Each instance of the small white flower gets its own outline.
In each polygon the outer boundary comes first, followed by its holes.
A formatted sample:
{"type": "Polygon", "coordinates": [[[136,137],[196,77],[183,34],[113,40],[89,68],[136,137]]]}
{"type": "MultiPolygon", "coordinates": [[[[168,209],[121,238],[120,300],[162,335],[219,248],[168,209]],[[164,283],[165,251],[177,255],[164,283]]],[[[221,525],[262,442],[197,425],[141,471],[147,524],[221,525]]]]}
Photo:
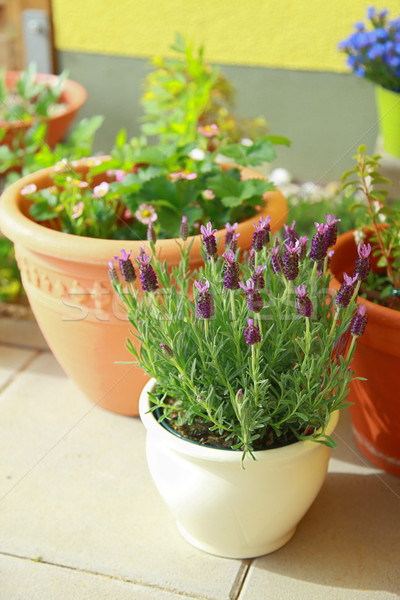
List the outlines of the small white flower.
{"type": "Polygon", "coordinates": [[[21,191],[21,194],[24,196],[32,194],[36,192],[37,190],[37,186],[33,183],[25,185],[21,191]]]}
{"type": "Polygon", "coordinates": [[[205,159],[205,153],[202,149],[198,148],[195,148],[189,152],[189,157],[193,160],[197,161],[201,161],[205,159]]]}
{"type": "MultiPolygon", "coordinates": [[[[383,205],[378,201],[374,199],[373,204],[376,214],[381,209],[383,205]]],[[[386,216],[383,214],[378,214],[378,218],[380,221],[381,222],[385,222],[386,220],[386,216]]]]}
{"type": "Polygon", "coordinates": [[[364,232],[362,230],[358,229],[357,229],[355,230],[354,231],[354,237],[356,245],[358,246],[359,244],[364,242],[366,236],[364,232]]]}
{"type": "Polygon", "coordinates": [[[98,198],[102,197],[106,195],[109,189],[109,183],[107,182],[103,182],[93,188],[93,197],[98,198]]]}
{"type": "Polygon", "coordinates": [[[287,169],[283,168],[276,168],[270,173],[269,178],[269,180],[275,185],[279,187],[289,184],[292,180],[292,177],[290,173],[287,169]]]}
{"type": "Polygon", "coordinates": [[[242,138],[240,141],[241,144],[248,147],[252,146],[254,142],[249,138],[242,138]]]}
{"type": "Polygon", "coordinates": [[[54,169],[55,172],[63,172],[67,170],[68,170],[68,162],[66,158],[63,158],[63,159],[55,164],[54,169]]]}

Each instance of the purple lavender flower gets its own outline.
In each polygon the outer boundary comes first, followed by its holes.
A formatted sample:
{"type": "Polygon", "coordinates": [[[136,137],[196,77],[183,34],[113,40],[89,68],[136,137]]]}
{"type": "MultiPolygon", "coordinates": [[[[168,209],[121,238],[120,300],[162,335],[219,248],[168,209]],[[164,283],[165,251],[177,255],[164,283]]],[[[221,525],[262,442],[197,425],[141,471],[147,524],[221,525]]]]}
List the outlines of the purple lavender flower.
{"type": "Polygon", "coordinates": [[[196,316],[205,319],[211,318],[214,314],[214,303],[212,295],[209,289],[210,285],[209,281],[206,279],[204,279],[204,284],[200,281],[195,281],[194,284],[198,291],[196,302],[196,316]]]}
{"type": "Polygon", "coordinates": [[[248,325],[245,329],[244,332],[244,336],[247,344],[249,345],[253,345],[257,343],[261,342],[261,337],[259,327],[256,325],[254,325],[254,320],[250,318],[248,320],[247,318],[248,325]]]}
{"type": "Polygon", "coordinates": [[[225,248],[231,248],[231,243],[234,235],[236,235],[236,230],[238,226],[238,223],[234,223],[232,226],[230,223],[226,223],[225,226],[226,230],[225,243],[225,248]]]}
{"type": "Polygon", "coordinates": [[[235,260],[235,256],[233,250],[227,250],[223,255],[223,257],[226,261],[224,265],[224,277],[223,284],[224,288],[233,290],[239,288],[239,265],[235,260]]]}
{"type": "Polygon", "coordinates": [[[364,244],[360,243],[358,246],[358,257],[355,264],[355,274],[358,274],[358,278],[362,281],[368,277],[371,267],[371,244],[364,244]]]}
{"type": "Polygon", "coordinates": [[[326,234],[326,240],[327,248],[331,247],[336,243],[338,230],[337,225],[342,219],[336,219],[335,215],[331,215],[325,214],[327,226],[326,234]]]}
{"type": "Polygon", "coordinates": [[[133,282],[136,278],[136,275],[134,267],[130,258],[131,252],[128,254],[123,248],[121,251],[121,257],[117,256],[113,257],[119,262],[119,267],[123,280],[127,283],[133,282]]]}
{"type": "Polygon", "coordinates": [[[307,294],[306,290],[306,286],[303,284],[294,288],[297,294],[296,303],[296,307],[298,315],[306,317],[311,317],[313,309],[313,306],[311,301],[307,294]]]}
{"type": "Polygon", "coordinates": [[[337,305],[343,308],[347,307],[354,293],[355,288],[358,277],[357,273],[353,278],[344,273],[344,280],[341,285],[335,301],[337,305]]]}
{"type": "Polygon", "coordinates": [[[118,274],[115,268],[114,263],[111,259],[108,263],[109,267],[109,272],[108,270],[110,280],[112,284],[116,284],[120,283],[119,280],[118,274]]]}
{"type": "Polygon", "coordinates": [[[156,243],[157,239],[156,233],[155,233],[153,224],[151,221],[148,225],[147,232],[147,240],[150,242],[156,243]]]}
{"type": "Polygon", "coordinates": [[[152,292],[156,291],[159,287],[156,274],[150,262],[150,257],[141,249],[140,255],[136,257],[139,264],[139,275],[141,284],[143,291],[152,292]]]}
{"type": "Polygon", "coordinates": [[[360,337],[364,333],[366,325],[367,325],[368,317],[366,313],[366,305],[358,305],[356,314],[352,318],[350,328],[351,333],[353,336],[360,337]]]}
{"type": "Polygon", "coordinates": [[[286,224],[284,224],[285,235],[284,236],[284,241],[289,242],[295,244],[299,237],[296,231],[295,230],[296,221],[294,220],[290,226],[286,224]]]}
{"type": "Polygon", "coordinates": [[[271,219],[269,215],[264,218],[261,216],[258,223],[254,224],[255,232],[253,233],[252,244],[252,248],[257,252],[261,251],[266,244],[268,243],[269,239],[270,227],[270,223],[271,219]]]}
{"type": "Polygon", "coordinates": [[[185,241],[188,237],[189,230],[188,229],[187,217],[186,216],[182,216],[181,226],[180,227],[180,231],[179,235],[181,239],[185,241]]]}
{"type": "Polygon", "coordinates": [[[290,281],[293,281],[297,277],[299,270],[299,256],[301,249],[299,244],[297,240],[296,245],[291,242],[284,244],[286,249],[283,254],[282,261],[283,266],[282,268],[284,276],[290,281]]]}
{"type": "Polygon", "coordinates": [[[325,259],[328,249],[326,234],[328,230],[328,225],[315,223],[316,229],[317,231],[312,240],[310,252],[310,258],[318,263],[325,259]]]}
{"type": "Polygon", "coordinates": [[[164,355],[168,357],[172,357],[174,354],[172,349],[168,345],[164,343],[159,343],[160,347],[164,355]]]}
{"type": "Polygon", "coordinates": [[[263,272],[266,268],[265,264],[264,266],[258,266],[255,270],[253,276],[253,280],[255,289],[264,289],[265,287],[265,279],[263,273],[263,272]]]}
{"type": "Polygon", "coordinates": [[[255,250],[252,248],[250,248],[248,258],[248,263],[250,268],[253,269],[254,269],[255,265],[255,250]]]}
{"type": "Polygon", "coordinates": [[[275,246],[271,248],[271,264],[272,270],[274,274],[278,274],[283,268],[282,258],[280,255],[281,246],[277,244],[275,246]]]}
{"type": "Polygon", "coordinates": [[[229,245],[229,249],[230,249],[235,253],[236,253],[238,245],[238,238],[240,235],[240,233],[233,233],[232,236],[232,238],[229,245]]]}
{"type": "Polygon", "coordinates": [[[216,259],[217,257],[217,244],[214,235],[217,231],[216,229],[212,229],[212,225],[211,222],[208,222],[206,228],[203,224],[200,229],[203,236],[203,241],[205,249],[206,257],[207,260],[216,259]]]}
{"type": "Polygon", "coordinates": [[[307,250],[307,245],[309,240],[308,236],[300,236],[298,239],[300,250],[299,256],[300,260],[304,260],[306,258],[307,250]]]}
{"type": "Polygon", "coordinates": [[[247,302],[250,310],[257,313],[262,310],[263,304],[262,298],[259,292],[255,287],[253,279],[248,279],[246,284],[240,282],[240,287],[245,291],[246,295],[247,302]]]}

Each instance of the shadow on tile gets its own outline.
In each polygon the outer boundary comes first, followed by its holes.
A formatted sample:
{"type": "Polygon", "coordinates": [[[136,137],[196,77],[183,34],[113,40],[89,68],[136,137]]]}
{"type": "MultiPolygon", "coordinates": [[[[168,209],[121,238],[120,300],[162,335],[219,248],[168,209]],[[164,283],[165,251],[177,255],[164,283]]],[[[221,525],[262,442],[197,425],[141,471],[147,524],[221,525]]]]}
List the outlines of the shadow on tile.
{"type": "MultiPolygon", "coordinates": [[[[267,583],[269,573],[331,587],[365,590],[378,590],[395,593],[400,590],[400,518],[400,480],[386,474],[368,475],[329,473],[326,481],[316,501],[299,526],[294,538],[281,550],[256,560],[252,568],[265,571],[265,579],[267,583]]],[[[264,575],[259,572],[257,576],[263,579],[264,575]]]]}

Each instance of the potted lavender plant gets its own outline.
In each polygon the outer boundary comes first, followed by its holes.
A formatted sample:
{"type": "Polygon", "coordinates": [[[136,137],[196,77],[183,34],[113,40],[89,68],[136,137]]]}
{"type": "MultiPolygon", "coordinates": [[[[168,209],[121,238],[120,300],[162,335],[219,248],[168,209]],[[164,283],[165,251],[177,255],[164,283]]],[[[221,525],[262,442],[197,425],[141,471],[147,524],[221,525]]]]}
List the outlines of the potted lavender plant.
{"type": "Polygon", "coordinates": [[[332,435],[352,377],[349,366],[357,338],[363,333],[367,318],[364,309],[356,309],[355,296],[357,292],[355,280],[345,281],[335,296],[327,298],[329,247],[336,241],[337,219],[329,216],[326,224],[318,224],[310,248],[307,237],[298,235],[293,225],[285,227],[284,243],[271,242],[269,217],[261,217],[254,227],[252,247],[242,263],[229,234],[223,255],[218,258],[216,232],[210,223],[202,227],[204,266],[191,273],[188,268],[187,222],[183,218],[181,230],[181,260],[170,275],[167,263],[159,259],[157,244],[152,243],[152,253],[143,247],[135,258],[124,250],[118,260],[123,282],[112,259],[109,265],[112,284],[126,310],[139,346],[131,337],[127,343],[136,361],[152,379],[145,386],[139,403],[140,416],[147,430],[147,455],[149,467],[156,485],[177,521],[179,530],[188,541],[206,552],[226,557],[247,558],[275,551],[291,538],[298,523],[316,497],[326,474],[330,450],[335,444],[332,435]],[[141,287],[139,291],[133,284],[138,277],[141,287]]]}

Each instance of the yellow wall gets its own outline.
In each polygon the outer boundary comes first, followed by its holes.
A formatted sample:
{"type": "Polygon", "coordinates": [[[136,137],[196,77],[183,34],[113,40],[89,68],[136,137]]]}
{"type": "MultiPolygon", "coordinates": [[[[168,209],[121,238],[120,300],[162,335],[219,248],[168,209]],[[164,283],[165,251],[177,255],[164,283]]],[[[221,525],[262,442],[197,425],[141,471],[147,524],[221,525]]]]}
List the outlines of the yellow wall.
{"type": "MultiPolygon", "coordinates": [[[[206,48],[206,59],[212,62],[305,70],[346,71],[344,56],[337,51],[337,43],[351,32],[353,23],[364,19],[367,7],[373,4],[372,0],[52,0],[57,50],[126,56],[147,57],[159,54],[166,55],[177,30],[197,44],[204,43],[206,48]]],[[[400,14],[400,0],[388,0],[375,2],[377,8],[387,8],[394,19],[400,14]]]]}

